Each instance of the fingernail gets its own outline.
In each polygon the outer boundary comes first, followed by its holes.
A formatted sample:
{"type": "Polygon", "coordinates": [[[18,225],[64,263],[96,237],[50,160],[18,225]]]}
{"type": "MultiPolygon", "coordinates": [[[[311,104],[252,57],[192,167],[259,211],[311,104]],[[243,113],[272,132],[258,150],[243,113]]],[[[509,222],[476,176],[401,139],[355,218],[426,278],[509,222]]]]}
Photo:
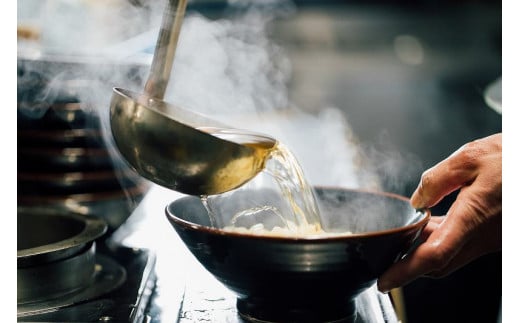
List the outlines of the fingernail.
{"type": "Polygon", "coordinates": [[[424,208],[424,204],[420,195],[416,192],[414,192],[410,199],[410,202],[413,208],[418,209],[424,208]]]}

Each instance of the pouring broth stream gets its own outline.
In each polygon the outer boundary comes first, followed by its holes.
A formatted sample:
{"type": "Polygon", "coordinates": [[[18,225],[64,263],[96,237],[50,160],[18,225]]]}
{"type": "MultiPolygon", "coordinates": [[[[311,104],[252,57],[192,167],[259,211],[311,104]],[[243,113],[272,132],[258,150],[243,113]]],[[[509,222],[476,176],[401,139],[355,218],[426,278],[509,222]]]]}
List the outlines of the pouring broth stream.
{"type": "Polygon", "coordinates": [[[251,206],[234,213],[228,223],[219,223],[216,208],[211,198],[219,196],[201,196],[201,200],[209,215],[211,225],[228,231],[254,233],[265,235],[294,235],[298,236],[320,234],[326,234],[321,227],[318,205],[312,189],[304,176],[303,171],[295,156],[286,146],[279,142],[272,144],[272,139],[257,134],[235,129],[205,128],[199,129],[219,138],[237,143],[254,149],[254,158],[257,159],[253,164],[258,167],[258,171],[270,177],[277,184],[282,200],[288,204],[289,212],[282,211],[277,206],[268,204],[251,206]],[[278,225],[267,229],[261,221],[254,221],[253,225],[246,227],[238,223],[253,217],[257,219],[264,217],[276,218],[278,225]]]}

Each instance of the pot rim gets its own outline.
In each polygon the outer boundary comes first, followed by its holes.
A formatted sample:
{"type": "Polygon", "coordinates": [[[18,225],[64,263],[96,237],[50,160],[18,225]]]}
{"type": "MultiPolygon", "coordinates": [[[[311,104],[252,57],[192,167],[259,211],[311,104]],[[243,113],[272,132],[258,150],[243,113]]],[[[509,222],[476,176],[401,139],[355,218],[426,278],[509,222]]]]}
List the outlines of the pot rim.
{"type": "Polygon", "coordinates": [[[54,261],[68,257],[82,250],[89,244],[107,232],[107,224],[103,219],[93,216],[70,213],[50,211],[42,210],[35,214],[19,212],[18,216],[43,216],[60,217],[75,220],[84,224],[83,229],[78,233],[65,239],[43,245],[25,249],[17,250],[17,264],[18,268],[29,266],[43,262],[47,262],[54,261]]]}

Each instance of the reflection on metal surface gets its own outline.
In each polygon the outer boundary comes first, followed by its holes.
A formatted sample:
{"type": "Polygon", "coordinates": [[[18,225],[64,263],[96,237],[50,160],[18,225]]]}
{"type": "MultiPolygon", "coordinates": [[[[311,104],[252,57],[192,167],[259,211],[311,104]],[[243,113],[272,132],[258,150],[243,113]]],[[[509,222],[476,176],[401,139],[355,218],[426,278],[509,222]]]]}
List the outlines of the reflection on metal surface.
{"type": "Polygon", "coordinates": [[[121,322],[129,322],[133,323],[144,322],[146,318],[146,309],[156,282],[155,270],[155,254],[147,250],[138,248],[129,248],[115,245],[107,246],[106,241],[99,243],[95,258],[95,274],[93,282],[84,288],[64,296],[43,301],[23,304],[18,304],[18,322],[93,322],[98,321],[121,322]]]}
{"type": "Polygon", "coordinates": [[[234,189],[254,177],[263,167],[265,158],[270,149],[276,144],[276,140],[263,135],[257,135],[259,144],[254,147],[222,139],[203,130],[206,129],[225,129],[229,127],[211,119],[160,100],[149,98],[135,92],[115,88],[110,107],[110,124],[115,143],[122,155],[139,174],[155,183],[182,193],[194,195],[208,195],[221,193],[234,189]]]}
{"type": "MultiPolygon", "coordinates": [[[[187,281],[186,289],[183,297],[178,319],[178,323],[189,323],[206,321],[215,322],[226,322],[235,323],[248,322],[238,314],[236,306],[236,297],[228,290],[206,272],[197,270],[192,272],[194,278],[187,281]]],[[[356,312],[350,321],[341,321],[352,323],[395,323],[399,322],[398,318],[388,295],[378,293],[375,284],[366,291],[358,296],[355,301],[356,312]]],[[[161,320],[156,317],[158,323],[161,320]]]]}
{"type": "MultiPolygon", "coordinates": [[[[47,298],[35,301],[19,304],[17,309],[18,321],[24,322],[24,318],[46,313],[53,312],[65,307],[69,307],[105,295],[121,286],[126,279],[126,270],[113,260],[107,257],[101,255],[93,256],[95,266],[93,268],[92,278],[82,282],[80,287],[58,297],[53,297],[48,293],[44,294],[47,298]]],[[[65,268],[60,271],[52,271],[57,275],[63,274],[63,271],[74,272],[77,279],[83,278],[77,275],[77,270],[82,268],[73,267],[68,263],[64,263],[65,268]]],[[[60,277],[46,277],[47,281],[55,284],[60,281],[60,277]]],[[[27,282],[27,288],[35,288],[38,286],[35,281],[27,282]],[[30,285],[28,283],[35,283],[30,285]]],[[[23,273],[19,272],[23,277],[28,278],[23,273]]],[[[81,262],[79,265],[86,265],[81,262]]]]}
{"type": "Polygon", "coordinates": [[[406,310],[404,297],[402,288],[401,287],[399,288],[395,288],[391,290],[390,291],[390,296],[392,304],[395,309],[396,315],[400,322],[401,323],[407,323],[406,310]]]}

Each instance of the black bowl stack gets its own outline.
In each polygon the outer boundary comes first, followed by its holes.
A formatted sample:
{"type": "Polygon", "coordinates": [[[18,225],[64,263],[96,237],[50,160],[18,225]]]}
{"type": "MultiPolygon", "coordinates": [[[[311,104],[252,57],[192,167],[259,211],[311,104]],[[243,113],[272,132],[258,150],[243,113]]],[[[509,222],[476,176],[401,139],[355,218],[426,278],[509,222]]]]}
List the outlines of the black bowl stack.
{"type": "Polygon", "coordinates": [[[126,220],[147,191],[150,184],[127,166],[110,148],[102,127],[102,122],[98,108],[81,101],[81,94],[90,91],[95,81],[75,78],[51,82],[37,73],[21,69],[19,63],[17,122],[17,179],[18,207],[26,211],[46,209],[99,216],[106,220],[109,230],[114,230],[126,220]]]}

